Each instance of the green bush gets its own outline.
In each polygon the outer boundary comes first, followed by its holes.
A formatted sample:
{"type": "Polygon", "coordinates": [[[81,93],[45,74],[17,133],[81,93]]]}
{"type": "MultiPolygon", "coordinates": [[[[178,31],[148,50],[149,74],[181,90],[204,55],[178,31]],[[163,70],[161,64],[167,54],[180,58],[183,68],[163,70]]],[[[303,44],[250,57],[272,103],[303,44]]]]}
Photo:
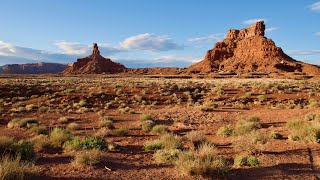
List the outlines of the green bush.
{"type": "Polygon", "coordinates": [[[16,154],[20,156],[22,160],[23,159],[26,160],[30,160],[34,158],[35,154],[33,148],[33,144],[31,144],[31,143],[24,140],[21,140],[17,142],[18,143],[13,144],[13,148],[16,154]]]}
{"type": "Polygon", "coordinates": [[[38,135],[41,134],[47,135],[48,133],[48,128],[44,126],[34,125],[36,126],[32,126],[29,130],[29,131],[38,135]]]}
{"type": "Polygon", "coordinates": [[[66,152],[70,151],[85,150],[93,149],[106,150],[107,144],[102,138],[93,136],[88,136],[81,140],[77,138],[73,139],[69,141],[65,142],[63,147],[66,152]]]}

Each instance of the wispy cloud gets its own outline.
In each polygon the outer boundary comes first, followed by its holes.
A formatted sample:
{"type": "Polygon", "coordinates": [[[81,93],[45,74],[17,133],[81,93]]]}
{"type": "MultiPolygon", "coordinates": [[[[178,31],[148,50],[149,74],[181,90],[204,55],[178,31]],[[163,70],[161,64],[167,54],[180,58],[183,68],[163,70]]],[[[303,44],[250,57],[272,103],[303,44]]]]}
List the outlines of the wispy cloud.
{"type": "Polygon", "coordinates": [[[316,36],[320,36],[320,32],[316,32],[315,34],[316,36]]]}
{"type": "Polygon", "coordinates": [[[213,34],[208,36],[198,37],[190,38],[186,41],[190,42],[194,42],[196,43],[203,42],[209,42],[213,40],[217,40],[218,41],[222,39],[222,36],[225,34],[220,33],[218,34],[213,34]]]}
{"type": "Polygon", "coordinates": [[[308,6],[311,10],[316,11],[320,11],[320,1],[319,1],[317,2],[316,2],[308,6]]]}
{"type": "Polygon", "coordinates": [[[266,28],[265,31],[266,33],[270,33],[279,29],[275,27],[270,27],[272,28],[266,28]]]}
{"type": "Polygon", "coordinates": [[[292,51],[291,51],[287,54],[292,55],[309,55],[320,54],[320,50],[294,50],[292,51]]]}
{"type": "Polygon", "coordinates": [[[255,19],[249,19],[242,22],[243,24],[250,25],[255,24],[257,22],[262,21],[267,22],[267,20],[263,18],[257,18],[255,19]]]}
{"type": "Polygon", "coordinates": [[[156,52],[159,51],[163,51],[176,50],[183,49],[183,45],[180,45],[175,42],[170,38],[169,37],[164,35],[158,36],[148,33],[144,33],[146,34],[141,34],[127,38],[120,44],[124,49],[131,50],[140,50],[156,52]]]}

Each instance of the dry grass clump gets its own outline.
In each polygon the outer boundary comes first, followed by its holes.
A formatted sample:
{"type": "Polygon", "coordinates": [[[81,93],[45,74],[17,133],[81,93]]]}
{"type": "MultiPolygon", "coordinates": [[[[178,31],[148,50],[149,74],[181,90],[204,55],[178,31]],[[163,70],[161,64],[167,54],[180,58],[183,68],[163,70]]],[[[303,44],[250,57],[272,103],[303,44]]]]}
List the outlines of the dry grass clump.
{"type": "Polygon", "coordinates": [[[155,152],[153,156],[156,162],[161,163],[169,164],[173,164],[178,158],[180,153],[182,153],[183,152],[179,149],[160,149],[155,152]]]}
{"type": "Polygon", "coordinates": [[[193,142],[193,145],[195,149],[199,148],[200,145],[207,141],[207,139],[204,132],[202,131],[196,130],[198,131],[192,131],[188,132],[185,136],[192,144],[193,142]]]}
{"type": "Polygon", "coordinates": [[[44,134],[44,135],[48,134],[48,128],[44,126],[37,125],[33,125],[35,126],[30,127],[29,131],[32,133],[39,135],[40,134],[44,134]]]}
{"type": "Polygon", "coordinates": [[[140,117],[140,125],[143,131],[148,132],[150,132],[155,125],[156,125],[151,116],[152,115],[146,114],[142,114],[140,117]]]}
{"type": "Polygon", "coordinates": [[[34,146],[34,147],[39,149],[40,150],[47,148],[48,148],[52,147],[49,137],[47,135],[39,134],[41,135],[34,136],[34,137],[30,139],[30,141],[34,146]]]}
{"type": "Polygon", "coordinates": [[[37,119],[37,118],[16,118],[12,120],[8,123],[7,127],[8,125],[8,128],[18,128],[16,127],[22,128],[27,126],[28,125],[38,125],[39,123],[37,119]]]}
{"type": "Polygon", "coordinates": [[[249,154],[254,154],[260,152],[262,149],[262,145],[266,143],[268,138],[267,137],[267,136],[259,131],[251,131],[250,133],[244,134],[245,135],[235,137],[232,142],[233,147],[243,152],[245,152],[249,154]]]}
{"type": "Polygon", "coordinates": [[[204,103],[204,104],[199,106],[199,109],[202,111],[212,111],[218,107],[218,106],[215,102],[211,101],[207,101],[205,102],[204,103]]]}
{"type": "Polygon", "coordinates": [[[179,153],[178,158],[174,163],[175,166],[182,174],[194,176],[195,175],[210,176],[214,174],[223,174],[229,169],[226,160],[218,155],[217,151],[213,145],[208,143],[203,143],[197,150],[189,151],[185,151],[181,153],[179,153]]]}
{"type": "Polygon", "coordinates": [[[66,129],[71,130],[79,130],[81,127],[78,123],[72,122],[70,123],[66,126],[66,129]]]}
{"type": "Polygon", "coordinates": [[[248,118],[243,118],[239,119],[237,123],[236,122],[235,131],[234,129],[235,135],[237,135],[238,136],[247,134],[251,132],[259,129],[260,127],[261,129],[260,119],[257,117],[253,116],[248,118]]]}
{"type": "Polygon", "coordinates": [[[75,156],[73,161],[72,162],[74,165],[79,166],[92,166],[99,163],[103,154],[102,153],[99,149],[93,149],[91,150],[87,150],[78,152],[75,156]]]}
{"type": "Polygon", "coordinates": [[[73,137],[72,133],[69,131],[59,128],[54,128],[50,134],[49,135],[50,140],[54,146],[60,146],[65,142],[71,140],[73,137]]]}
{"type": "Polygon", "coordinates": [[[155,134],[163,134],[168,133],[169,129],[168,130],[168,126],[164,125],[156,125],[152,127],[151,132],[155,134]]]}
{"type": "Polygon", "coordinates": [[[0,136],[0,152],[4,154],[8,153],[11,155],[15,155],[15,156],[19,155],[21,159],[27,160],[31,160],[34,158],[35,154],[33,148],[33,144],[30,143],[24,140],[22,140],[16,141],[14,138],[5,136],[0,136]]]}
{"type": "Polygon", "coordinates": [[[4,155],[1,159],[0,164],[0,179],[3,180],[21,180],[29,178],[33,173],[33,168],[30,164],[21,161],[21,157],[19,155],[15,156],[4,155]]]}
{"type": "Polygon", "coordinates": [[[124,127],[116,129],[115,129],[112,131],[114,135],[119,136],[124,136],[128,135],[129,131],[129,129],[127,128],[122,128],[124,127]]]}
{"type": "Polygon", "coordinates": [[[167,133],[169,134],[166,134],[162,135],[159,139],[148,141],[145,143],[144,148],[146,150],[151,150],[168,149],[182,149],[182,141],[181,137],[178,136],[173,134],[167,133]]]}
{"type": "Polygon", "coordinates": [[[114,129],[115,127],[113,123],[113,120],[108,116],[102,116],[99,118],[99,122],[98,124],[100,128],[103,127],[105,127],[109,129],[114,129]]]}
{"type": "Polygon", "coordinates": [[[225,126],[220,127],[217,132],[217,136],[218,135],[225,137],[229,137],[233,135],[234,133],[234,129],[233,127],[229,125],[225,125],[225,126]]]}
{"type": "Polygon", "coordinates": [[[288,121],[286,125],[290,133],[291,134],[287,137],[291,140],[294,141],[301,141],[308,142],[319,143],[320,141],[320,123],[318,122],[312,122],[314,121],[309,122],[300,120],[296,120],[292,121],[288,121]]]}
{"type": "Polygon", "coordinates": [[[237,156],[236,156],[234,160],[234,165],[235,167],[250,166],[250,167],[254,166],[258,166],[260,162],[259,162],[258,158],[252,155],[242,154],[237,156]]]}
{"type": "Polygon", "coordinates": [[[71,121],[75,119],[72,117],[60,117],[58,120],[60,123],[65,124],[69,123],[71,121]]]}

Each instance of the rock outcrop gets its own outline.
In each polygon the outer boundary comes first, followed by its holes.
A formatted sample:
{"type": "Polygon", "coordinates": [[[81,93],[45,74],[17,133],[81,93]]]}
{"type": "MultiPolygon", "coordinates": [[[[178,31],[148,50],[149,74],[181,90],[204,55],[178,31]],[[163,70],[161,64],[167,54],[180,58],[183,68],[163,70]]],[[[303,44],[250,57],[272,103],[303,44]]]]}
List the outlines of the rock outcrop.
{"type": "Polygon", "coordinates": [[[255,23],[256,24],[244,29],[238,30],[230,29],[224,40],[215,44],[213,49],[209,50],[203,60],[196,64],[189,67],[188,72],[198,72],[202,73],[215,72],[232,72],[240,74],[250,72],[276,73],[277,72],[281,73],[286,72],[301,72],[309,74],[320,74],[320,68],[317,66],[304,63],[294,60],[283,52],[281,48],[277,47],[273,41],[265,37],[265,25],[263,21],[255,23]]]}
{"type": "Polygon", "coordinates": [[[58,73],[63,71],[69,67],[69,65],[65,64],[52,63],[48,63],[40,62],[40,63],[20,64],[12,64],[1,66],[0,67],[0,73],[3,74],[43,74],[54,73],[58,73]]]}
{"type": "Polygon", "coordinates": [[[101,57],[100,52],[96,43],[94,43],[93,46],[93,51],[91,55],[84,58],[77,59],[77,62],[76,62],[69,68],[64,71],[63,74],[100,74],[104,73],[108,74],[117,73],[123,72],[126,68],[125,66],[119,63],[114,62],[107,58],[101,57]]]}

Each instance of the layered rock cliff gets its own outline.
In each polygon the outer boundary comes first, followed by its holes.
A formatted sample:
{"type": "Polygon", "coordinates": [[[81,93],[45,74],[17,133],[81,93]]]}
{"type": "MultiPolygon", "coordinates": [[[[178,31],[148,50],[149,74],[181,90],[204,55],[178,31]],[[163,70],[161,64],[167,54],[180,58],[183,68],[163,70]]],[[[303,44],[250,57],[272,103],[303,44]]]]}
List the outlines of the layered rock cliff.
{"type": "Polygon", "coordinates": [[[189,67],[187,71],[204,73],[213,72],[233,72],[237,73],[258,72],[270,73],[279,72],[303,72],[309,74],[320,74],[320,70],[318,66],[308,64],[297,61],[293,59],[284,53],[281,48],[277,47],[273,41],[265,37],[265,25],[263,21],[255,23],[256,24],[244,29],[238,30],[230,29],[224,40],[215,44],[213,49],[209,50],[203,60],[196,64],[189,67]]]}
{"type": "Polygon", "coordinates": [[[107,58],[101,57],[100,52],[96,43],[94,43],[93,46],[93,51],[91,55],[84,58],[81,58],[77,60],[78,61],[73,64],[73,66],[67,69],[62,73],[67,74],[95,74],[108,73],[106,74],[114,73],[118,73],[123,72],[126,68],[125,66],[119,63],[114,62],[107,58]]]}
{"type": "Polygon", "coordinates": [[[20,64],[12,64],[8,65],[0,66],[0,73],[3,74],[41,74],[54,73],[58,73],[63,71],[69,67],[67,64],[50,63],[46,63],[40,62],[40,63],[20,64]]]}

